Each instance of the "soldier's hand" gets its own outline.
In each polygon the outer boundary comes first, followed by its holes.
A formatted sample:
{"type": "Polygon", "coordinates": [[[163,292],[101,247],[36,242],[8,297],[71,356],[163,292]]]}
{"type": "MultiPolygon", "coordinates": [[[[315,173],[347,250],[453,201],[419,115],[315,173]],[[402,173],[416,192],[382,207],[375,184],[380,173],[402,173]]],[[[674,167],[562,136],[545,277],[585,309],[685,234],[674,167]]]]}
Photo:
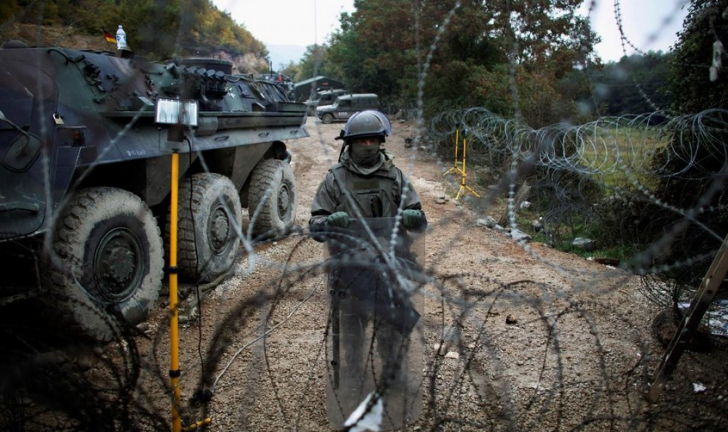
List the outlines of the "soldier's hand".
{"type": "Polygon", "coordinates": [[[349,215],[345,212],[336,212],[326,217],[326,225],[333,226],[341,228],[345,228],[349,226],[349,215]]]}
{"type": "Polygon", "coordinates": [[[423,213],[419,210],[412,209],[408,209],[403,211],[403,223],[404,227],[408,229],[417,228],[421,226],[424,221],[424,217],[423,213]]]}

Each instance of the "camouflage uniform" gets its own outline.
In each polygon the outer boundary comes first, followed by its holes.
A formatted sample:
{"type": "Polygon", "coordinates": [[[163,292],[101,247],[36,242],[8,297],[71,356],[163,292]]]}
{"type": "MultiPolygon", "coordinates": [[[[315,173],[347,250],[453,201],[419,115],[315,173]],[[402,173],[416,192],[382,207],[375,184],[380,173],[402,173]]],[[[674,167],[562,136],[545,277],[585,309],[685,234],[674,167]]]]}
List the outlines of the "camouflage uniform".
{"type": "MultiPolygon", "coordinates": [[[[399,369],[396,349],[405,342],[420,316],[405,299],[397,298],[398,293],[392,294],[393,281],[390,275],[384,275],[381,267],[362,267],[361,262],[382,266],[383,262],[376,254],[370,258],[359,253],[356,241],[366,242],[362,232],[351,231],[347,233],[345,228],[330,229],[326,218],[342,211],[355,220],[377,218],[394,218],[400,209],[420,212],[419,225],[407,229],[416,231],[425,230],[427,223],[419,197],[410,183],[405,191],[406,180],[401,170],[395,166],[390,155],[377,146],[377,154],[369,157],[368,164],[355,163],[352,147],[352,139],[348,137],[350,120],[341,135],[346,142],[339,158],[339,163],[332,167],[319,187],[313,200],[309,225],[312,237],[318,241],[328,241],[329,252],[332,256],[332,269],[329,274],[329,291],[333,295],[334,313],[340,316],[340,333],[343,344],[346,373],[362,377],[366,375],[364,368],[367,360],[366,349],[370,345],[366,340],[367,329],[370,324],[377,341],[377,347],[384,369],[393,371],[390,377],[396,376],[399,369]],[[352,241],[358,235],[361,240],[352,241]],[[347,256],[347,250],[354,251],[347,256]]],[[[377,133],[358,132],[357,137],[377,137],[382,143],[389,130],[388,119],[386,125],[377,133]]],[[[400,220],[399,228],[403,241],[407,242],[404,219],[400,220]]],[[[374,115],[367,118],[378,124],[374,115]]]]}

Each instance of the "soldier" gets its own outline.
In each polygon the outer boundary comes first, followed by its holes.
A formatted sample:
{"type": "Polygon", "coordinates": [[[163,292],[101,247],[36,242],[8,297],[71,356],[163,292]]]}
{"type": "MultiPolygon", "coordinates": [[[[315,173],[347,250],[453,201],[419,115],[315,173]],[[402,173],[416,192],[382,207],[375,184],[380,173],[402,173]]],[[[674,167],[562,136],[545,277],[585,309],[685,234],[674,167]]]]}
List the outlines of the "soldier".
{"type": "Polygon", "coordinates": [[[369,110],[355,113],[347,122],[338,139],[344,140],[338,163],[332,167],[319,187],[313,201],[309,225],[312,238],[318,241],[326,241],[333,260],[329,276],[329,290],[332,297],[332,343],[335,387],[339,385],[339,334],[343,345],[344,357],[342,382],[348,391],[354,391],[366,378],[367,348],[371,345],[366,341],[367,327],[375,336],[382,367],[391,372],[385,378],[384,384],[391,383],[399,376],[401,352],[397,349],[405,344],[420,315],[414,308],[407,292],[397,285],[397,274],[401,275],[407,272],[406,265],[391,269],[384,269],[385,260],[371,244],[370,234],[380,238],[380,244],[388,245],[398,210],[402,208],[402,216],[397,235],[397,262],[415,263],[411,253],[408,231],[424,232],[427,222],[418,195],[382,146],[391,131],[391,125],[387,117],[379,111],[369,110]]]}
{"type": "Polygon", "coordinates": [[[344,140],[338,164],[331,168],[317,191],[313,201],[309,226],[313,234],[323,231],[326,226],[345,228],[349,225],[349,217],[377,218],[384,217],[395,217],[404,198],[402,220],[406,229],[425,229],[427,222],[419,198],[413,187],[409,183],[408,191],[404,192],[405,179],[401,170],[394,165],[392,158],[381,146],[391,131],[391,124],[385,115],[377,111],[369,110],[355,113],[347,122],[338,139],[344,140]]]}

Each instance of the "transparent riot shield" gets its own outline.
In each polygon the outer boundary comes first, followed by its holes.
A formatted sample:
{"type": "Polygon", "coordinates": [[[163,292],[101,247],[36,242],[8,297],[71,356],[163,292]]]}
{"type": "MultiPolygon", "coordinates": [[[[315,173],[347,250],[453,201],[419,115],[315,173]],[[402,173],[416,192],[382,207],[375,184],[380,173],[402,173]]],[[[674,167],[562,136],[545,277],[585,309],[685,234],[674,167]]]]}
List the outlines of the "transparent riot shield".
{"type": "Polygon", "coordinates": [[[327,411],[330,425],[337,429],[364,422],[379,424],[380,430],[398,429],[412,424],[421,415],[424,356],[422,315],[424,314],[424,299],[422,291],[425,245],[424,233],[405,230],[401,223],[393,240],[394,218],[354,219],[347,229],[334,229],[327,233],[326,250],[329,265],[330,335],[327,341],[327,411]]]}

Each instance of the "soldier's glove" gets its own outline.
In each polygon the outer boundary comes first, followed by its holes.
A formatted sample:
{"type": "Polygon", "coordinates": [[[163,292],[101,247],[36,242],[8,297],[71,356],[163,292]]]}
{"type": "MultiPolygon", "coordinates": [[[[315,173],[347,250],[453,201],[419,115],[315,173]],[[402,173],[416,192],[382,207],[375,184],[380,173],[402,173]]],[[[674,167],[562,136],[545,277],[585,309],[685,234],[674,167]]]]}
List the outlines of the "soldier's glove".
{"type": "Polygon", "coordinates": [[[349,215],[345,212],[336,212],[326,217],[326,224],[329,226],[333,226],[341,228],[345,228],[349,226],[349,215]]]}
{"type": "Polygon", "coordinates": [[[412,209],[408,209],[403,211],[403,224],[405,228],[410,229],[417,228],[421,226],[424,221],[424,217],[423,213],[419,210],[412,209]]]}

